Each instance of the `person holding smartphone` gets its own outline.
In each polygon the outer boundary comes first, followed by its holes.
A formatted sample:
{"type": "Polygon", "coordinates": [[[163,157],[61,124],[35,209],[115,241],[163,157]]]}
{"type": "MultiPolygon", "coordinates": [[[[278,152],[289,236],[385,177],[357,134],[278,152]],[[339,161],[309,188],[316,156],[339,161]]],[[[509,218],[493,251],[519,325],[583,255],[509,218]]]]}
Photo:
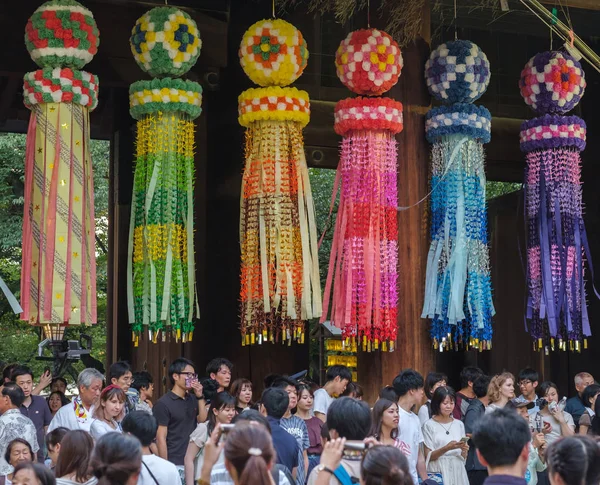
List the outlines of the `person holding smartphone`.
{"type": "Polygon", "coordinates": [[[427,471],[430,478],[439,478],[440,474],[444,485],[463,485],[470,482],[465,468],[465,464],[469,448],[463,422],[453,417],[453,413],[456,401],[456,395],[453,389],[449,387],[439,387],[433,394],[431,405],[433,417],[427,421],[423,427],[423,433],[427,471]]]}

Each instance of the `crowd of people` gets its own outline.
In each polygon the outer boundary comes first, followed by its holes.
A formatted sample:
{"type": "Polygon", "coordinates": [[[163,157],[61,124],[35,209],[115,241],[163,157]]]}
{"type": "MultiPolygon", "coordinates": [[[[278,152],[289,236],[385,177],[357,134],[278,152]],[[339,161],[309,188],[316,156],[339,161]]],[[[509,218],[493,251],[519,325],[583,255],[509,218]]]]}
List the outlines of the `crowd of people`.
{"type": "Polygon", "coordinates": [[[67,380],[44,373],[36,386],[32,370],[23,365],[9,365],[4,369],[0,395],[0,485],[163,485],[349,485],[356,482],[365,485],[545,485],[600,485],[600,408],[600,387],[588,372],[575,375],[576,395],[567,400],[552,381],[542,381],[535,369],[525,368],[516,377],[508,372],[489,377],[476,367],[467,367],[461,371],[459,392],[448,386],[447,375],[433,372],[424,377],[415,370],[406,369],[380,391],[378,399],[370,405],[364,400],[361,386],[352,382],[351,370],[338,364],[329,368],[322,388],[305,378],[298,380],[286,375],[269,375],[262,384],[264,391],[257,397],[250,379],[231,380],[233,365],[226,358],[213,359],[206,368],[206,377],[200,378],[193,362],[180,357],[167,369],[171,390],[154,402],[153,376],[144,371],[134,373],[127,362],[115,362],[105,376],[96,369],[84,369],[78,377],[73,399],[67,397],[67,380]]]}

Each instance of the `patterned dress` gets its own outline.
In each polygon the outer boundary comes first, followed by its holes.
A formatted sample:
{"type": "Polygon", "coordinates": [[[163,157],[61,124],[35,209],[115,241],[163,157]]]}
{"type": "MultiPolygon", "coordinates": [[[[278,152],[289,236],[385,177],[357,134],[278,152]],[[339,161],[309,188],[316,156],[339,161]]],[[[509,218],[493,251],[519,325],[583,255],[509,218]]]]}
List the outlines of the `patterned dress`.
{"type": "Polygon", "coordinates": [[[10,409],[0,416],[0,475],[7,475],[13,472],[13,467],[5,460],[4,456],[10,442],[17,438],[25,439],[30,445],[35,456],[39,448],[37,437],[37,432],[35,426],[32,421],[21,413],[19,409],[10,409]]]}

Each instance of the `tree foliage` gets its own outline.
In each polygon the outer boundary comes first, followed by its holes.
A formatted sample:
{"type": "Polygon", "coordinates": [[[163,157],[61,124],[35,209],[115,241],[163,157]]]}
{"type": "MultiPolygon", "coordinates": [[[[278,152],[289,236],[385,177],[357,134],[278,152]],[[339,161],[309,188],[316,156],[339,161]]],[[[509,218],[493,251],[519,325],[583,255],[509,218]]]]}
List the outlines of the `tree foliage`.
{"type": "MultiPolygon", "coordinates": [[[[25,135],[9,133],[0,133],[0,275],[18,299],[20,295],[21,247],[24,201],[24,166],[26,139],[25,135]]],[[[92,326],[67,329],[67,339],[79,339],[80,332],[91,335],[93,340],[93,356],[100,361],[105,362],[106,330],[107,259],[106,251],[108,240],[108,187],[109,143],[105,141],[92,140],[91,147],[94,175],[96,230],[98,325],[92,326]]],[[[36,361],[37,345],[40,340],[40,329],[19,320],[19,316],[13,313],[6,299],[0,294],[0,359],[5,362],[14,362],[29,363],[37,377],[48,364],[36,361]]]]}

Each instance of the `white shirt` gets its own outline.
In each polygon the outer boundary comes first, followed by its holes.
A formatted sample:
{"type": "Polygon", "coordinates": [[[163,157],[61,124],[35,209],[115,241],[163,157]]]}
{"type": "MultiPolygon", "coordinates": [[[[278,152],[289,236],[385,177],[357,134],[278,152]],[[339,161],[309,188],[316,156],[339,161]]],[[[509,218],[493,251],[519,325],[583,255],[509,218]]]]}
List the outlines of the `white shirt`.
{"type": "Polygon", "coordinates": [[[94,440],[97,441],[105,434],[112,432],[122,433],[122,430],[120,424],[113,420],[114,428],[104,421],[99,419],[94,419],[90,427],[90,433],[94,440]]]}
{"type": "MultiPolygon", "coordinates": [[[[234,485],[233,479],[231,477],[224,464],[225,463],[215,464],[212,469],[210,479],[210,485],[234,485]]],[[[291,485],[283,472],[279,471],[279,480],[277,485],[291,485]]]]}
{"type": "MultiPolygon", "coordinates": [[[[543,421],[550,424],[552,429],[551,432],[545,435],[545,439],[548,446],[550,445],[562,437],[562,433],[561,429],[560,424],[552,415],[542,415],[543,421]]],[[[575,430],[575,424],[572,415],[568,413],[563,411],[564,416],[566,424],[573,430],[575,430]]],[[[530,417],[530,423],[535,426],[535,414],[530,417]]]]}
{"type": "Polygon", "coordinates": [[[417,485],[419,481],[416,467],[419,455],[420,448],[424,440],[422,434],[420,421],[417,415],[412,412],[408,412],[399,406],[399,421],[398,428],[399,430],[398,439],[408,445],[410,449],[410,454],[407,458],[409,463],[409,469],[415,485],[417,485]]]}
{"type": "MultiPolygon", "coordinates": [[[[429,408],[427,404],[421,406],[418,412],[418,416],[421,426],[422,427],[430,418],[429,412],[429,408]]],[[[431,400],[428,400],[429,405],[431,402],[431,400]]]]}
{"type": "Polygon", "coordinates": [[[85,412],[85,416],[76,417],[74,404],[73,402],[67,404],[59,409],[52,420],[48,428],[48,433],[59,427],[64,427],[70,430],[78,430],[78,429],[90,432],[91,425],[94,420],[93,416],[95,405],[85,412]]]}
{"type": "Polygon", "coordinates": [[[56,478],[56,485],[95,485],[98,483],[98,479],[96,477],[92,477],[87,481],[83,483],[82,483],[72,480],[64,478],[56,478]]]}
{"type": "Polygon", "coordinates": [[[137,485],[156,485],[156,483],[148,471],[147,466],[150,470],[160,485],[180,485],[182,484],[178,469],[174,464],[155,455],[143,455],[142,458],[143,463],[141,467],[141,472],[138,479],[137,485]]]}
{"type": "Polygon", "coordinates": [[[11,441],[17,438],[21,438],[27,441],[31,447],[34,454],[35,455],[39,449],[37,438],[37,431],[32,421],[21,413],[19,409],[9,409],[0,416],[0,474],[7,475],[13,472],[13,467],[5,459],[5,453],[11,441]]]}
{"type": "Polygon", "coordinates": [[[334,400],[334,398],[330,396],[324,388],[322,388],[317,390],[314,394],[313,411],[315,413],[321,413],[327,415],[328,408],[334,400]]]}

